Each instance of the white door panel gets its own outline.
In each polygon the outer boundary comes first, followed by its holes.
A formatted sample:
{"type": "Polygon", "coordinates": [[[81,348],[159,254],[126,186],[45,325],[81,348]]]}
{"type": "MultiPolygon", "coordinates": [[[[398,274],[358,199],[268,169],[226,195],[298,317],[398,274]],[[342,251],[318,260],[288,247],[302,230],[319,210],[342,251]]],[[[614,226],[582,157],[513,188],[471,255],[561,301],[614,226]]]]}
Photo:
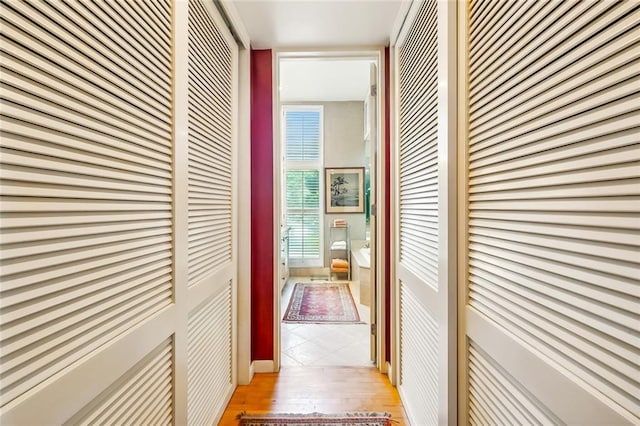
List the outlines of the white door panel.
{"type": "Polygon", "coordinates": [[[235,169],[237,45],[212,2],[155,0],[142,2],[2,2],[1,54],[2,62],[1,216],[2,260],[0,298],[0,424],[120,423],[149,424],[187,423],[187,418],[212,423],[222,411],[235,385],[233,325],[235,312],[235,169]],[[213,364],[217,377],[207,373],[213,364]]]}
{"type": "Polygon", "coordinates": [[[455,164],[448,159],[455,158],[455,117],[451,112],[455,106],[455,69],[454,56],[455,34],[448,25],[455,17],[455,2],[420,1],[414,3],[409,12],[409,18],[395,49],[398,96],[397,151],[397,198],[396,285],[399,304],[399,389],[411,423],[421,425],[452,424],[456,423],[456,368],[455,263],[450,263],[455,245],[455,164]]]}
{"type": "Polygon", "coordinates": [[[495,10],[493,2],[472,1],[462,20],[469,41],[460,45],[469,55],[464,66],[466,107],[464,149],[465,174],[468,181],[466,222],[464,301],[462,308],[464,350],[461,368],[468,371],[467,392],[461,394],[461,417],[472,423],[636,424],[640,419],[640,335],[640,294],[638,244],[639,147],[640,97],[640,37],[637,30],[640,10],[635,2],[542,3],[538,2],[503,3],[495,10]]]}

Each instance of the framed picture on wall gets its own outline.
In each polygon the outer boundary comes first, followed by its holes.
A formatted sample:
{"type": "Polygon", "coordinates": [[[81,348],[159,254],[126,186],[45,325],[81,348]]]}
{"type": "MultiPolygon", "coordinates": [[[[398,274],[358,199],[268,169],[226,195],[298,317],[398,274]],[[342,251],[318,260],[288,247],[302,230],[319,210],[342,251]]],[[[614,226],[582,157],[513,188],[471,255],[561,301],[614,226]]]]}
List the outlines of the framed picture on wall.
{"type": "Polygon", "coordinates": [[[355,167],[353,168],[325,168],[325,213],[329,214],[334,213],[364,213],[364,167],[355,167]]]}

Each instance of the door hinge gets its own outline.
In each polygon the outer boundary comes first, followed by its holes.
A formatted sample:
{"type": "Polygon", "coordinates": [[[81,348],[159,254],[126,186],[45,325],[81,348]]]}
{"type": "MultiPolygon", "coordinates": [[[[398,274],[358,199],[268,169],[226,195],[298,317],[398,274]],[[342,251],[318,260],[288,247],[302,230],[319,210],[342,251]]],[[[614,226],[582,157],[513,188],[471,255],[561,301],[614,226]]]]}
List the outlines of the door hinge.
{"type": "Polygon", "coordinates": [[[370,215],[372,216],[376,216],[377,214],[377,204],[372,204],[370,207],[370,215]]]}
{"type": "Polygon", "coordinates": [[[371,85],[370,90],[371,96],[377,96],[377,85],[371,85]]]}
{"type": "Polygon", "coordinates": [[[373,323],[371,325],[371,333],[372,335],[376,335],[377,334],[377,330],[376,325],[377,324],[373,323]]]}

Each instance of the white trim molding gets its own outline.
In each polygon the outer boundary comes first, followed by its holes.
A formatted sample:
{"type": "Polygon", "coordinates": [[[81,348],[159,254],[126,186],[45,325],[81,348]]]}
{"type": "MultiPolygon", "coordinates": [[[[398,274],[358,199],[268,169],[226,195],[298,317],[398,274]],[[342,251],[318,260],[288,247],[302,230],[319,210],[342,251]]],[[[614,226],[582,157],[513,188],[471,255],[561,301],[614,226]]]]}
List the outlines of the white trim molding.
{"type": "Polygon", "coordinates": [[[254,360],[251,366],[252,374],[266,373],[270,373],[277,372],[275,368],[276,364],[274,360],[254,360]]]}
{"type": "MultiPolygon", "coordinates": [[[[378,192],[378,205],[385,200],[383,174],[385,162],[384,147],[384,115],[385,109],[384,102],[385,96],[384,73],[384,47],[376,46],[369,47],[345,47],[341,49],[317,47],[312,50],[300,48],[273,49],[273,88],[279,87],[279,63],[281,59],[317,59],[321,60],[350,59],[366,59],[375,61],[377,69],[377,85],[378,89],[377,104],[377,113],[378,154],[377,167],[378,173],[376,185],[378,192]]],[[[274,261],[274,353],[275,372],[279,370],[280,342],[280,310],[281,298],[278,275],[279,267],[279,259],[276,254],[274,261]]],[[[281,122],[279,91],[274,89],[273,96],[273,106],[274,170],[280,170],[281,162],[280,140],[281,136],[281,122]]],[[[387,365],[386,360],[381,358],[380,354],[384,355],[385,348],[384,339],[384,311],[377,310],[377,350],[378,354],[377,367],[379,371],[384,372],[387,365]]],[[[280,232],[280,223],[282,215],[280,199],[282,191],[279,176],[274,176],[274,236],[278,236],[280,232]]],[[[385,307],[384,290],[382,285],[384,281],[383,268],[377,268],[376,272],[379,306],[385,307]]],[[[378,208],[378,217],[383,219],[376,221],[376,230],[379,240],[383,238],[385,221],[383,208],[378,208]]],[[[274,254],[280,253],[280,238],[274,238],[274,254]]],[[[379,244],[379,259],[385,259],[384,244],[379,244]]]]}

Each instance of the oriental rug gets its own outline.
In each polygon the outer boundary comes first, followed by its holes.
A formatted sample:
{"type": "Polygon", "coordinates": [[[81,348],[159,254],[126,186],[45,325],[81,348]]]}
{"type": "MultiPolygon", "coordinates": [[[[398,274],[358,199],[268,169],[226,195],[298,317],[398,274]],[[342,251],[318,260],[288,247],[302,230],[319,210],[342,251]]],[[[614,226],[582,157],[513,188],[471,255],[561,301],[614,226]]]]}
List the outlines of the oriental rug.
{"type": "Polygon", "coordinates": [[[296,283],[283,319],[284,323],[349,324],[360,323],[360,318],[352,296],[347,283],[296,283]]]}
{"type": "Polygon", "coordinates": [[[304,414],[262,414],[250,415],[243,413],[238,416],[240,426],[284,426],[288,425],[307,426],[390,426],[393,421],[388,413],[352,413],[336,415],[331,415],[318,413],[304,414]]]}

